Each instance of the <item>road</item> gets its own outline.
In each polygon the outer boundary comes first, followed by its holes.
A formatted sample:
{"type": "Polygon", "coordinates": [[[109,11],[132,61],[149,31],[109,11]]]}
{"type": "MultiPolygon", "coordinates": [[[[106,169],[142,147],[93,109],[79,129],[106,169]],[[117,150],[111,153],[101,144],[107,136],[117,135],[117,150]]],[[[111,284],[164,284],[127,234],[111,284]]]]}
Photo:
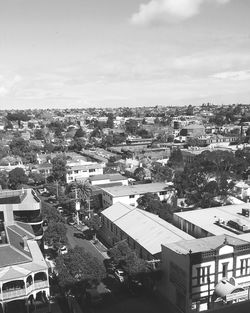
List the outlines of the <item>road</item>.
{"type": "Polygon", "coordinates": [[[100,252],[93,243],[89,240],[78,238],[74,237],[74,233],[79,232],[79,231],[72,226],[68,225],[67,226],[67,234],[68,242],[70,247],[73,248],[76,246],[82,247],[94,257],[95,257],[101,261],[102,263],[106,256],[106,253],[100,252]]]}

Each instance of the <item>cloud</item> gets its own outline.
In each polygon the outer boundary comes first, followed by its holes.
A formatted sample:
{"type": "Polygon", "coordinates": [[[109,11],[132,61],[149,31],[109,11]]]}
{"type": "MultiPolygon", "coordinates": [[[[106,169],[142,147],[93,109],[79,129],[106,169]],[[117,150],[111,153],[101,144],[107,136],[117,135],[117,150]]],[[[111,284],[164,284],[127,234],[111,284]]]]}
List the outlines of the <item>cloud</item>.
{"type": "Polygon", "coordinates": [[[228,80],[241,81],[250,80],[250,70],[244,70],[240,71],[230,71],[218,73],[214,74],[212,77],[223,80],[228,80]]]}
{"type": "Polygon", "coordinates": [[[131,23],[137,25],[145,25],[158,24],[178,22],[184,20],[188,19],[198,14],[199,14],[201,6],[206,2],[212,2],[221,5],[228,3],[231,0],[152,0],[146,4],[141,4],[138,12],[132,15],[131,19],[131,23]]]}
{"type": "Polygon", "coordinates": [[[22,79],[22,77],[21,76],[16,74],[17,75],[15,75],[11,77],[6,77],[2,75],[0,75],[0,97],[2,97],[8,95],[16,86],[22,79]]]}

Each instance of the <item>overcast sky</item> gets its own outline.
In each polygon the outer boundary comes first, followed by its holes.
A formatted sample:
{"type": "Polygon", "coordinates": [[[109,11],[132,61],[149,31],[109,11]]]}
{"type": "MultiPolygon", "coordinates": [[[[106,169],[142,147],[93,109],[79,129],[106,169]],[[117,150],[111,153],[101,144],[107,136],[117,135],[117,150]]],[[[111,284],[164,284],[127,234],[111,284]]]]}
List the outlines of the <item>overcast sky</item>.
{"type": "Polygon", "coordinates": [[[89,0],[0,0],[0,109],[16,108],[77,107],[168,105],[201,104],[206,101],[219,104],[236,103],[250,103],[250,0],[89,0]]]}

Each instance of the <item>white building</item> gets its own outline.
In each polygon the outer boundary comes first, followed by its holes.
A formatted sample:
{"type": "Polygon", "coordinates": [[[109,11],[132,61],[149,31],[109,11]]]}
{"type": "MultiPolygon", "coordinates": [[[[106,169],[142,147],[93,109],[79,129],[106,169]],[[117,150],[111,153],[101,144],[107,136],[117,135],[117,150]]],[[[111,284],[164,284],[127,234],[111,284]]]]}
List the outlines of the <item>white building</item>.
{"type": "Polygon", "coordinates": [[[80,160],[82,161],[76,162],[68,162],[67,164],[68,170],[66,176],[66,183],[70,183],[74,181],[78,181],[85,180],[90,177],[96,175],[102,175],[103,173],[104,164],[93,162],[87,162],[80,160]]]}
{"type": "MultiPolygon", "coordinates": [[[[162,264],[163,278],[159,287],[161,294],[177,307],[180,311],[185,313],[212,310],[224,307],[227,308],[235,303],[249,300],[250,272],[250,243],[241,239],[226,235],[219,235],[200,239],[186,240],[168,244],[162,246],[162,264]]],[[[241,312],[241,306],[237,306],[238,311],[241,312]]]]}
{"type": "Polygon", "coordinates": [[[150,183],[148,184],[143,184],[123,186],[116,186],[112,187],[102,188],[103,194],[103,208],[106,208],[118,202],[133,206],[137,206],[137,201],[139,198],[147,193],[156,193],[159,197],[161,201],[169,198],[168,194],[169,190],[168,186],[164,183],[150,183]]]}
{"type": "Polygon", "coordinates": [[[91,185],[99,186],[108,185],[116,184],[124,186],[128,186],[128,178],[118,173],[116,174],[109,174],[97,175],[91,176],[89,180],[91,185]]]}

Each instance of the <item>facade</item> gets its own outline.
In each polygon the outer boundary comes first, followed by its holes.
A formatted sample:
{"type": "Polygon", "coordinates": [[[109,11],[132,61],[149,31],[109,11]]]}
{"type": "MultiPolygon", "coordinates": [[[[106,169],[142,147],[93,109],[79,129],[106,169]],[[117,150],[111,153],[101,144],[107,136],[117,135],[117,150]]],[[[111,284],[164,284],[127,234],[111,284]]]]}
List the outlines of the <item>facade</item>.
{"type": "MultiPolygon", "coordinates": [[[[250,242],[226,235],[220,235],[206,238],[180,241],[162,246],[162,264],[163,278],[159,287],[161,294],[171,302],[178,307],[181,312],[198,312],[208,310],[218,309],[223,307],[227,308],[235,303],[249,300],[250,274],[250,242]]],[[[240,307],[238,309],[240,313],[240,307]]]]}
{"type": "Polygon", "coordinates": [[[169,194],[168,186],[164,183],[151,183],[149,184],[143,184],[123,186],[116,186],[112,187],[102,188],[103,198],[103,208],[106,208],[118,202],[133,206],[137,206],[137,200],[142,196],[147,193],[156,193],[159,197],[161,201],[168,198],[168,192],[169,194]]]}
{"type": "Polygon", "coordinates": [[[90,177],[96,175],[102,175],[103,173],[103,169],[104,165],[99,163],[93,162],[86,162],[80,161],[82,162],[72,163],[67,163],[68,170],[66,176],[66,183],[70,183],[74,181],[78,181],[85,180],[90,177]]]}
{"type": "Polygon", "coordinates": [[[32,227],[36,240],[41,240],[43,235],[43,231],[42,224],[43,222],[41,214],[41,202],[33,189],[23,189],[21,190],[12,190],[8,191],[4,190],[0,192],[0,221],[2,222],[9,221],[13,222],[15,221],[24,223],[32,227]]]}
{"type": "Polygon", "coordinates": [[[44,259],[37,242],[31,226],[21,222],[14,222],[11,217],[8,216],[4,221],[0,223],[1,232],[0,249],[0,298],[1,308],[3,312],[9,312],[9,306],[11,302],[18,300],[23,300],[27,305],[33,303],[34,300],[38,299],[42,299],[46,301],[50,294],[48,268],[46,261],[44,259]]]}
{"type": "Polygon", "coordinates": [[[156,215],[134,207],[121,203],[116,203],[100,213],[101,215],[102,226],[100,231],[100,235],[107,244],[107,245],[112,246],[117,242],[124,240],[126,240],[128,244],[138,255],[140,257],[146,260],[160,259],[161,253],[161,244],[174,242],[182,240],[189,240],[194,238],[170,224],[156,215]]]}

